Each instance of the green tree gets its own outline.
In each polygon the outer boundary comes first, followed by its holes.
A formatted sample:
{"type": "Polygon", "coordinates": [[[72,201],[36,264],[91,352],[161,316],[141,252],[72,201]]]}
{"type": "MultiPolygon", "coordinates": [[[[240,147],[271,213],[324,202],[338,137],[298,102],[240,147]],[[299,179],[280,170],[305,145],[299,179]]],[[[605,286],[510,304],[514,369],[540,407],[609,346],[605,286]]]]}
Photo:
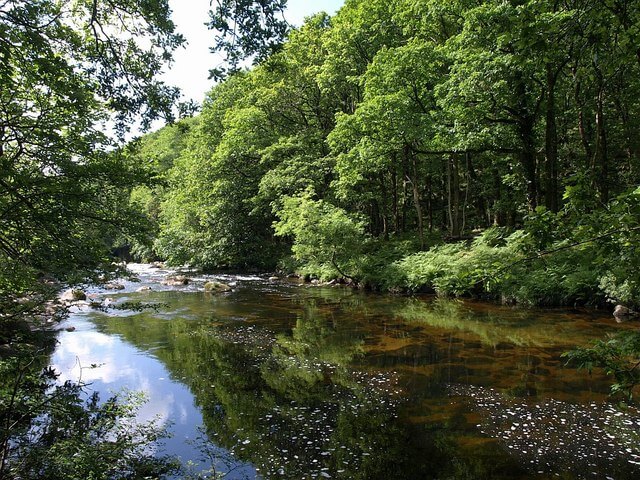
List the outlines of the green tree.
{"type": "Polygon", "coordinates": [[[19,1],[5,0],[0,9],[0,81],[3,86],[0,97],[0,291],[2,320],[23,319],[24,313],[32,313],[58,288],[51,281],[75,283],[97,278],[101,273],[111,270],[110,243],[124,231],[135,237],[146,229],[138,214],[123,201],[129,188],[145,180],[146,174],[130,165],[114,147],[114,142],[104,133],[106,121],[111,118],[118,133],[123,135],[134,118],[141,118],[143,126],[160,117],[171,119],[178,91],[157,80],[155,74],[170,57],[171,51],[184,40],[174,30],[167,1],[137,3],[131,0],[60,2],[41,0],[19,1]],[[30,295],[25,304],[15,302],[30,295]]]}
{"type": "Polygon", "coordinates": [[[296,259],[317,265],[322,269],[328,269],[327,277],[339,275],[353,281],[358,280],[350,275],[355,266],[354,262],[363,245],[365,237],[363,225],[361,221],[351,216],[343,210],[323,200],[314,200],[312,193],[308,192],[302,196],[285,198],[283,207],[278,215],[280,219],[274,226],[277,235],[291,235],[294,239],[292,250],[296,259]]]}
{"type": "Polygon", "coordinates": [[[210,77],[219,80],[238,71],[241,61],[251,57],[257,62],[264,60],[270,55],[279,50],[290,28],[284,16],[287,5],[287,0],[271,0],[267,1],[243,0],[215,0],[215,8],[210,9],[208,27],[215,32],[215,42],[211,50],[215,52],[224,52],[226,56],[223,64],[210,70],[210,77]]]}

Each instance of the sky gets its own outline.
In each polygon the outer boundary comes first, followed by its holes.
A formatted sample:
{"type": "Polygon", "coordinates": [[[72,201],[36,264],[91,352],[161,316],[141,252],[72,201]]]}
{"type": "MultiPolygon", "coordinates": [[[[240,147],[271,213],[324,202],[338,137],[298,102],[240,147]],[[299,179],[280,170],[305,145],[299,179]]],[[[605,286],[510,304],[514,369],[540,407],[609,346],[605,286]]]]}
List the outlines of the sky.
{"type": "MultiPolygon", "coordinates": [[[[213,33],[208,30],[204,24],[208,18],[209,0],[169,0],[170,5],[173,12],[173,19],[177,26],[178,31],[186,37],[188,44],[174,53],[174,62],[169,70],[162,77],[166,83],[180,87],[183,92],[185,99],[192,99],[199,103],[204,99],[205,94],[211,87],[213,83],[208,78],[208,71],[220,63],[220,59],[209,52],[209,48],[213,42],[213,33]]],[[[287,20],[294,25],[301,25],[305,17],[321,11],[333,14],[343,5],[344,0],[288,0],[287,20]]]]}

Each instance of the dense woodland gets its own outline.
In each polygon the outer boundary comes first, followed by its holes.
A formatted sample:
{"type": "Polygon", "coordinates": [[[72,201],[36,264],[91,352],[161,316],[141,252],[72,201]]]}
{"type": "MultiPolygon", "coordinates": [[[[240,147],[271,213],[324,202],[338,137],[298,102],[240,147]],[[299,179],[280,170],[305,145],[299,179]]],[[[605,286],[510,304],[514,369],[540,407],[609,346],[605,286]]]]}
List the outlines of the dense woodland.
{"type": "Polygon", "coordinates": [[[131,162],[151,168],[158,184],[133,190],[132,201],[156,225],[149,241],[135,244],[135,255],[205,268],[276,268],[323,279],[342,278],[351,283],[382,290],[434,290],[441,294],[476,295],[529,304],[605,305],[614,301],[633,307],[640,301],[638,241],[640,158],[640,6],[634,1],[585,0],[569,1],[511,1],[349,0],[333,18],[320,13],[292,32],[280,50],[251,70],[237,73],[211,88],[200,113],[141,139],[126,152],[131,162]]]}

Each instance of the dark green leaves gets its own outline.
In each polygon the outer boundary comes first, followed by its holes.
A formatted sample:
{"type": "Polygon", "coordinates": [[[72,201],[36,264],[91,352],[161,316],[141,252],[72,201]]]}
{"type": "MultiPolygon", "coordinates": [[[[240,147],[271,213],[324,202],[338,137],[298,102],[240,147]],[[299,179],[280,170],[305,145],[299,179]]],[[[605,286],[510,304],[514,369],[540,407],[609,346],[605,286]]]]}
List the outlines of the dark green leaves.
{"type": "Polygon", "coordinates": [[[288,0],[215,0],[214,8],[210,13],[208,27],[216,32],[214,47],[211,48],[212,52],[225,52],[225,65],[210,70],[210,77],[216,80],[220,80],[237,71],[242,61],[246,59],[252,59],[256,62],[263,61],[279,49],[289,30],[289,25],[283,16],[288,0]]]}

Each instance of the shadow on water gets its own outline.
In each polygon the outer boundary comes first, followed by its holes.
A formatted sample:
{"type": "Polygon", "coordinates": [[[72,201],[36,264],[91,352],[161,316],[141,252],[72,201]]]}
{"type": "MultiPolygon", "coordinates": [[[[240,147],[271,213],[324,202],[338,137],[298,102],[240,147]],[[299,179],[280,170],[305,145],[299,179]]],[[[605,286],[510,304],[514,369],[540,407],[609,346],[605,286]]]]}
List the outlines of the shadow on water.
{"type": "MultiPolygon", "coordinates": [[[[253,279],[239,282],[232,293],[218,296],[196,291],[165,291],[123,295],[117,298],[166,303],[163,311],[123,315],[87,314],[100,334],[121,339],[164,366],[176,383],[187,387],[199,409],[207,438],[233,460],[227,465],[250,463],[262,478],[412,479],[416,478],[485,479],[542,478],[631,478],[639,474],[637,441],[631,441],[640,424],[637,410],[620,411],[606,403],[607,380],[564,366],[559,354],[577,344],[584,344],[618,327],[609,318],[586,312],[522,310],[458,301],[368,295],[339,288],[315,288],[253,279]]],[[[227,478],[241,478],[251,474],[245,469],[231,472],[227,478]]]]}

